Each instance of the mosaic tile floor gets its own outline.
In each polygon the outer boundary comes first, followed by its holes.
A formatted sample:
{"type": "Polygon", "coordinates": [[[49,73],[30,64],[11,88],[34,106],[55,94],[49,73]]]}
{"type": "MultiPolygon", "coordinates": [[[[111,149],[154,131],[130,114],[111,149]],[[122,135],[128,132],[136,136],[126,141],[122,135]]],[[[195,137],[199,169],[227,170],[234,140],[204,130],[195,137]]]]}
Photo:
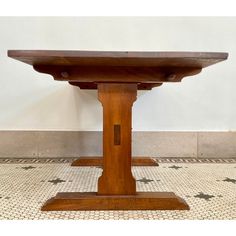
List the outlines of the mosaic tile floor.
{"type": "Polygon", "coordinates": [[[60,191],[82,191],[96,191],[97,178],[101,175],[102,169],[95,167],[70,167],[70,161],[60,159],[55,162],[51,161],[24,161],[23,159],[16,161],[1,161],[0,168],[0,219],[108,219],[212,219],[236,219],[236,160],[218,162],[206,161],[187,163],[183,161],[166,161],[160,160],[160,167],[133,167],[132,171],[137,181],[137,191],[172,191],[186,200],[192,210],[188,211],[74,211],[40,212],[41,205],[49,198],[53,196],[60,191]]]}

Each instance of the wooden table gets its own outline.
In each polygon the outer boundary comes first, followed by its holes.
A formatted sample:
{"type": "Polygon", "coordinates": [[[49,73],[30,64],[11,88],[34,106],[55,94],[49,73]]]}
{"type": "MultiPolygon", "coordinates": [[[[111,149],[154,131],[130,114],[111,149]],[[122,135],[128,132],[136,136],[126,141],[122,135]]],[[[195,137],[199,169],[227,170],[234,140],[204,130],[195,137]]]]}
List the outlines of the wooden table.
{"type": "Polygon", "coordinates": [[[98,89],[98,98],[103,107],[103,160],[99,162],[103,167],[103,171],[98,181],[98,192],[87,192],[59,193],[43,205],[42,210],[46,211],[55,210],[186,210],[190,208],[185,201],[171,192],[136,192],[136,183],[131,171],[131,146],[132,106],[136,98],[138,89],[143,89],[148,90],[161,85],[165,82],[180,82],[185,76],[192,76],[200,73],[203,68],[227,59],[228,53],[177,52],[108,52],[86,51],[63,51],[23,50],[9,50],[8,56],[31,65],[36,71],[52,75],[55,80],[67,81],[72,85],[78,86],[82,89],[98,89]]]}

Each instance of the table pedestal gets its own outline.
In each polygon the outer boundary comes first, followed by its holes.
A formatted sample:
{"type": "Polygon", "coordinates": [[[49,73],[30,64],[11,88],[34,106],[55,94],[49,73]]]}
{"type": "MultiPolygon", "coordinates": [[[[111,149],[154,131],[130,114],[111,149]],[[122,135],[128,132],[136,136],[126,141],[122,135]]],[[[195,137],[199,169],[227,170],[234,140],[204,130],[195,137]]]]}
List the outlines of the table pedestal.
{"type": "Polygon", "coordinates": [[[47,201],[41,209],[45,211],[56,210],[186,210],[190,208],[185,201],[177,196],[173,193],[165,192],[136,192],[136,182],[131,171],[131,135],[132,113],[132,107],[133,103],[136,99],[137,93],[137,83],[100,83],[98,86],[98,97],[103,107],[103,170],[102,174],[98,180],[98,189],[97,193],[93,192],[83,193],[59,193],[53,198],[47,201]]]}

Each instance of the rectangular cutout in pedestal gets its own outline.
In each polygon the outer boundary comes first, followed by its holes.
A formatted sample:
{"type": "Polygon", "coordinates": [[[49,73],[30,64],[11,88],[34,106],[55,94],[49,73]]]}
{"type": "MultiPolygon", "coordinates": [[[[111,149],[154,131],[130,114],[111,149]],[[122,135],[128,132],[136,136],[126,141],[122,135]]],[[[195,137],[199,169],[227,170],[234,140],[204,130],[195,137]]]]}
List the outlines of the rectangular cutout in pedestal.
{"type": "Polygon", "coordinates": [[[116,124],[115,126],[114,124],[114,145],[120,145],[121,141],[120,142],[121,134],[120,136],[121,129],[120,125],[116,124]]]}

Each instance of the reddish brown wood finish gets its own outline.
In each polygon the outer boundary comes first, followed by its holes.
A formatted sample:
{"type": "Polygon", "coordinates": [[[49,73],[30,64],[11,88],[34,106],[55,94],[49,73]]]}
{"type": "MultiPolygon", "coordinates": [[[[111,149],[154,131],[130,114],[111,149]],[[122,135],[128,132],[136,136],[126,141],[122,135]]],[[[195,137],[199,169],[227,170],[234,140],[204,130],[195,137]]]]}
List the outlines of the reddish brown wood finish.
{"type": "MultiPolygon", "coordinates": [[[[71,166],[93,166],[102,167],[103,163],[103,157],[101,156],[87,156],[83,157],[83,156],[79,158],[72,162],[71,166]]],[[[131,160],[131,165],[134,166],[158,166],[158,164],[157,160],[155,160],[149,157],[132,157],[131,160]]]]}
{"type": "Polygon", "coordinates": [[[114,82],[137,83],[140,90],[149,90],[160,85],[164,82],[180,82],[184,77],[194,75],[201,72],[201,69],[226,59],[227,59],[228,53],[215,53],[193,52],[114,52],[74,51],[17,50],[8,50],[8,56],[26,63],[32,65],[36,71],[49,74],[53,76],[55,80],[59,80],[66,81],[83,89],[97,89],[97,82],[114,82]]]}
{"type": "Polygon", "coordinates": [[[186,67],[203,68],[227,59],[229,53],[215,52],[170,52],[134,51],[125,52],[123,51],[66,51],[44,50],[8,50],[8,56],[28,64],[31,65],[47,65],[54,66],[52,65],[67,66],[107,66],[105,67],[114,66],[134,66],[163,67],[173,67],[186,67]]]}
{"type": "Polygon", "coordinates": [[[136,192],[136,185],[131,170],[131,135],[132,107],[133,103],[136,99],[137,89],[150,89],[156,86],[160,86],[164,82],[180,82],[184,77],[200,73],[203,68],[224,60],[228,57],[228,53],[176,52],[109,52],[75,51],[51,51],[9,50],[8,56],[26,63],[32,65],[35,70],[42,73],[47,73],[53,76],[55,80],[67,81],[72,84],[87,89],[98,89],[98,96],[103,108],[103,172],[98,182],[98,193],[60,193],[55,197],[46,202],[41,210],[146,210],[184,210],[190,209],[187,203],[173,193],[142,193],[136,192]]]}
{"type": "Polygon", "coordinates": [[[131,145],[132,107],[133,103],[136,99],[137,91],[137,84],[132,84],[98,83],[98,94],[99,100],[102,104],[103,108],[103,172],[98,181],[98,195],[128,195],[136,193],[136,184],[131,172],[131,145]],[[115,132],[117,127],[120,127],[116,134],[115,132]]]}
{"type": "MultiPolygon", "coordinates": [[[[71,83],[71,85],[79,87],[81,89],[90,89],[94,90],[97,89],[97,83],[93,82],[69,82],[70,85],[71,83]]],[[[151,90],[152,88],[157,87],[162,85],[162,83],[138,83],[138,90],[151,90]]]]}
{"type": "Polygon", "coordinates": [[[147,84],[151,83],[151,86],[158,85],[164,82],[180,82],[184,77],[193,75],[197,74],[201,72],[201,68],[193,67],[172,67],[168,66],[158,67],[152,67],[144,66],[146,67],[128,66],[115,66],[111,67],[103,66],[64,66],[38,65],[34,65],[34,69],[39,72],[49,74],[53,76],[55,80],[65,81],[74,82],[93,83],[104,82],[108,82],[119,83],[121,78],[125,78],[123,83],[137,83],[142,84],[141,87],[147,84]]]}
{"type": "Polygon", "coordinates": [[[58,193],[54,198],[50,199],[45,203],[41,209],[43,211],[47,211],[80,210],[189,210],[189,207],[185,201],[177,196],[171,192],[139,192],[134,195],[98,195],[94,192],[82,193],[75,192],[77,193],[58,193]]]}

